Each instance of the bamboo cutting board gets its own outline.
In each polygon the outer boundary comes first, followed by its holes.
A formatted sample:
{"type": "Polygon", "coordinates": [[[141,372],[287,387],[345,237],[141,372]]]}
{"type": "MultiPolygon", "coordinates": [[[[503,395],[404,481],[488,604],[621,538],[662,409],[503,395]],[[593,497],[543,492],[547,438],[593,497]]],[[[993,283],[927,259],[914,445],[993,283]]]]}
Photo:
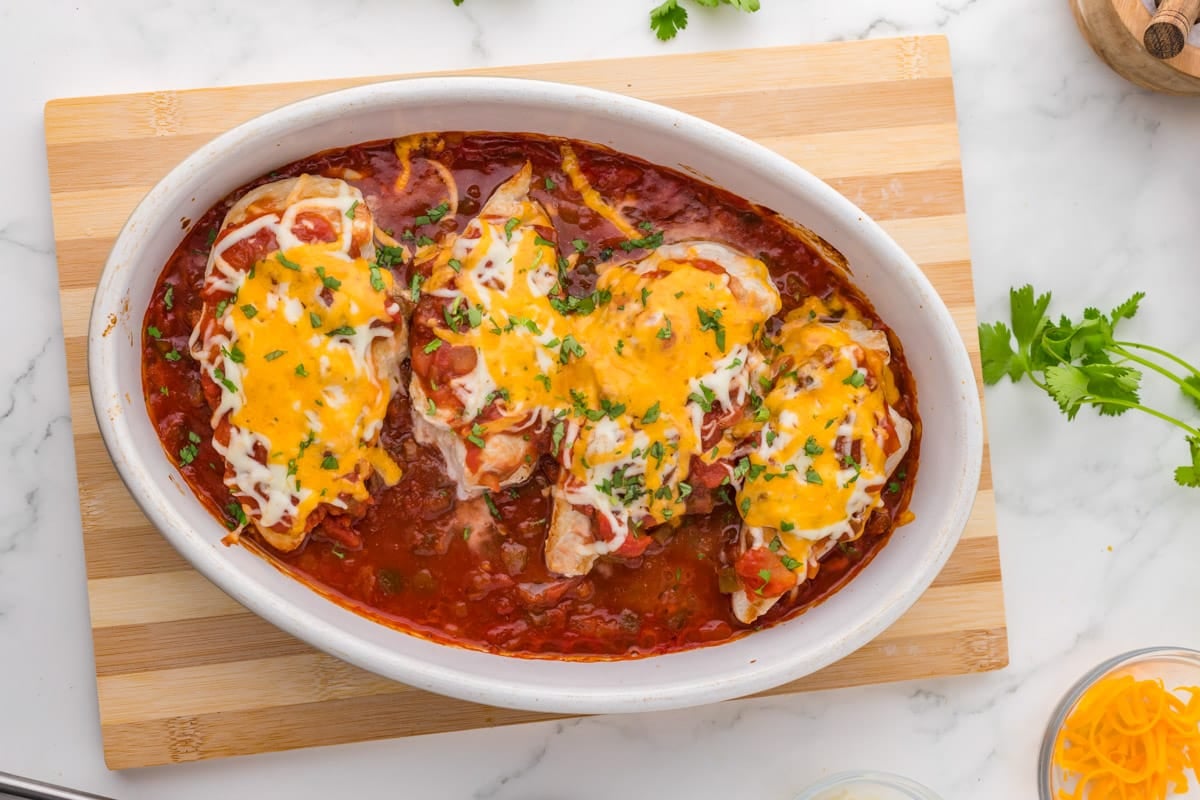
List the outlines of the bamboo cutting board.
{"type": "MultiPolygon", "coordinates": [[[[314,650],[247,612],[188,566],[145,519],[124,488],[103,447],[90,406],[86,376],[86,334],[90,304],[103,261],[128,213],[151,185],[191,151],[234,124],[291,101],[376,78],[56,100],[46,106],[45,121],[104,751],[108,765],[116,769],[363,740],[495,726],[549,718],[543,714],[491,708],[433,695],[379,678],[314,650]]],[[[674,106],[752,137],[810,169],[880,221],[925,270],[954,314],[978,372],[978,348],[949,52],[944,37],[918,37],[746,51],[497,69],[473,72],[585,84],[674,106]]],[[[874,642],[822,672],[775,690],[774,694],[991,670],[1008,663],[991,475],[985,457],[981,490],[963,539],[938,579],[913,609],[874,642]]]]}

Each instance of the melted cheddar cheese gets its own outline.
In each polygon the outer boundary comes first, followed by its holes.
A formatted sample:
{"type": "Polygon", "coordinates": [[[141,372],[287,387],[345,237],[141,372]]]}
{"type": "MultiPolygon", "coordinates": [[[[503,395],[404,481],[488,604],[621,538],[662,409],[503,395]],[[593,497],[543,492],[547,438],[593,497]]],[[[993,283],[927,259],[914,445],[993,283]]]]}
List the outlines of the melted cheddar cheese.
{"type": "MultiPolygon", "coordinates": [[[[374,468],[390,484],[400,479],[400,469],[376,444],[395,384],[391,370],[382,371],[375,349],[376,343],[392,344],[394,315],[399,311],[391,297],[391,272],[348,254],[348,224],[334,243],[307,243],[296,240],[287,213],[259,217],[222,239],[212,261],[209,281],[235,296],[216,305],[208,335],[201,337],[198,325],[191,350],[221,393],[213,415],[214,430],[228,418],[228,444],[214,438],[214,445],[232,469],[226,482],[243,501],[244,509],[271,543],[286,550],[299,544],[310,515],[322,502],[341,509],[367,498],[366,478],[374,468]],[[266,256],[247,271],[230,268],[219,254],[268,226],[284,248],[266,256]]],[[[329,198],[343,214],[352,208],[358,191],[347,188],[345,197],[329,198]]]]}
{"type": "MultiPolygon", "coordinates": [[[[708,463],[731,456],[735,444],[728,436],[703,447],[709,412],[730,414],[747,402],[754,339],[761,325],[780,308],[780,300],[763,262],[709,241],[663,246],[638,263],[602,265],[594,292],[586,298],[568,298],[562,290],[569,261],[558,257],[556,243],[543,237],[554,229],[544,209],[529,198],[529,166],[502,186],[456,241],[438,258],[422,291],[449,301],[445,327],[438,327],[434,344],[472,347],[478,356],[475,370],[450,382],[461,409],[431,408],[418,422],[447,429],[466,426],[485,452],[489,436],[534,424],[552,429],[553,453],[571,476],[560,488],[572,505],[594,508],[606,518],[616,538],[593,545],[601,553],[619,548],[633,523],[660,523],[682,514],[692,456],[708,463]],[[504,410],[479,424],[469,424],[494,401],[504,410]]],[[[590,190],[568,150],[564,155],[564,169],[582,193],[590,190]]],[[[440,438],[448,461],[462,457],[461,442],[440,438]]],[[[468,494],[475,488],[460,478],[460,493],[468,494]]]]}
{"type": "Polygon", "coordinates": [[[761,427],[759,441],[743,467],[746,476],[738,492],[739,507],[747,526],[758,533],[758,545],[764,544],[761,530],[777,532],[790,558],[807,563],[814,541],[856,537],[855,522],[864,522],[867,514],[881,504],[880,492],[908,445],[912,427],[889,406],[887,387],[893,385],[888,365],[889,350],[885,334],[851,320],[829,321],[829,310],[814,297],[790,315],[774,345],[776,365],[783,364],[763,402],[769,416],[761,427]]]}

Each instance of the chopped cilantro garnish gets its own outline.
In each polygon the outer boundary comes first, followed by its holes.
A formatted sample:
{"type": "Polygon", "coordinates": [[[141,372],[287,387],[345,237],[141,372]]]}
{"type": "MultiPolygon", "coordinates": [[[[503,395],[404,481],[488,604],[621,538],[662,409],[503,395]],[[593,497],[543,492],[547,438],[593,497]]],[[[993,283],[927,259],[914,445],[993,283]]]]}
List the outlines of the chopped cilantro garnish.
{"type": "Polygon", "coordinates": [[[319,328],[323,322],[318,315],[314,312],[310,311],[309,316],[310,323],[313,328],[319,328]]]}
{"type": "Polygon", "coordinates": [[[824,452],[824,448],[820,446],[814,436],[809,436],[806,441],[804,448],[806,455],[815,456],[822,454],[824,452]]]}
{"type": "Polygon", "coordinates": [[[553,179],[549,177],[545,177],[544,182],[544,187],[546,191],[553,191],[557,188],[557,184],[553,179]]]}
{"type": "Polygon", "coordinates": [[[218,367],[213,370],[213,374],[214,380],[224,386],[228,391],[237,393],[238,389],[237,385],[227,378],[223,370],[218,367]]]}
{"type": "Polygon", "coordinates": [[[297,271],[301,271],[301,266],[297,263],[284,256],[282,252],[278,252],[276,255],[276,259],[281,265],[290,270],[297,271]]]}
{"type": "Polygon", "coordinates": [[[449,210],[449,206],[447,202],[443,202],[434,207],[428,209],[424,215],[417,217],[413,222],[418,225],[435,223],[445,217],[449,210]]]}
{"type": "Polygon", "coordinates": [[[552,453],[556,458],[559,453],[560,447],[565,435],[565,425],[563,421],[559,420],[555,425],[552,432],[552,453]]]}
{"type": "Polygon", "coordinates": [[[250,304],[245,304],[240,307],[243,313],[247,319],[251,319],[257,315],[257,309],[254,305],[250,304]]]}
{"type": "Polygon", "coordinates": [[[577,252],[582,253],[588,249],[589,245],[585,240],[577,238],[577,239],[572,240],[572,245],[577,252]]]}
{"type": "Polygon", "coordinates": [[[856,388],[861,388],[865,383],[865,374],[860,370],[856,369],[847,376],[841,383],[852,386],[856,388]]]}
{"type": "Polygon", "coordinates": [[[663,245],[663,235],[661,231],[658,231],[641,238],[628,240],[620,243],[620,247],[627,252],[637,249],[653,249],[663,245]]]}
{"type": "Polygon", "coordinates": [[[353,336],[356,332],[354,327],[346,325],[340,327],[326,333],[326,335],[330,337],[339,336],[353,336]]]}
{"type": "Polygon", "coordinates": [[[264,355],[265,360],[269,362],[277,359],[285,355],[287,351],[280,349],[276,349],[264,355]]]}
{"type": "Polygon", "coordinates": [[[164,354],[164,358],[169,361],[175,362],[181,360],[181,354],[177,350],[173,348],[172,350],[164,354]]]}
{"type": "Polygon", "coordinates": [[[381,268],[375,263],[370,264],[370,284],[375,291],[383,292],[386,288],[386,285],[382,277],[381,268]]]}
{"type": "Polygon", "coordinates": [[[164,307],[168,310],[173,310],[174,298],[173,296],[174,288],[173,284],[167,283],[163,298],[164,307]]]}
{"type": "Polygon", "coordinates": [[[549,376],[542,373],[540,373],[535,376],[535,380],[539,381],[544,387],[546,391],[550,391],[551,387],[551,380],[549,376]]]}
{"type": "Polygon", "coordinates": [[[726,344],[726,329],[721,322],[722,312],[719,308],[707,312],[705,309],[697,308],[698,315],[700,323],[700,330],[704,331],[713,330],[717,346],[720,352],[724,353],[726,344]]]}
{"type": "Polygon", "coordinates": [[[455,273],[459,273],[463,267],[461,263],[458,259],[450,258],[447,263],[455,273]]]}
{"type": "Polygon", "coordinates": [[[410,287],[410,296],[413,303],[415,303],[419,301],[421,294],[421,287],[425,279],[421,274],[414,274],[412,277],[410,287]]]}
{"type": "Polygon", "coordinates": [[[424,353],[429,354],[437,350],[444,342],[439,338],[435,338],[424,346],[423,351],[424,353]]]}
{"type": "Polygon", "coordinates": [[[194,461],[198,454],[199,449],[197,443],[193,442],[189,442],[180,449],[178,454],[181,465],[186,465],[190,464],[194,461]]]}
{"type": "Polygon", "coordinates": [[[147,327],[146,331],[149,336],[154,339],[162,339],[162,333],[160,329],[152,325],[147,327]]]}
{"type": "Polygon", "coordinates": [[[235,345],[231,345],[231,347],[227,349],[223,347],[221,349],[222,354],[228,359],[234,363],[244,363],[245,359],[244,353],[235,345]]]}
{"type": "Polygon", "coordinates": [[[321,468],[327,470],[333,470],[338,469],[338,460],[332,455],[326,455],[321,462],[321,468]]]}
{"type": "Polygon", "coordinates": [[[664,326],[658,329],[656,334],[657,338],[665,340],[671,338],[672,334],[672,324],[670,318],[667,318],[664,326]]]}
{"type": "Polygon", "coordinates": [[[390,267],[402,263],[406,254],[404,248],[400,247],[384,245],[377,245],[376,258],[376,263],[381,267],[390,267]]]}
{"type": "Polygon", "coordinates": [[[484,500],[491,514],[496,519],[501,519],[500,513],[491,495],[490,491],[484,490],[484,500]]]}
{"type": "Polygon", "coordinates": [[[605,397],[600,400],[601,409],[609,418],[615,420],[626,411],[626,405],[622,403],[613,403],[605,397]]]}
{"type": "Polygon", "coordinates": [[[706,414],[711,411],[713,407],[715,398],[715,393],[709,388],[704,383],[699,384],[701,390],[699,394],[693,392],[689,394],[687,400],[696,402],[700,406],[706,414]]]}
{"type": "Polygon", "coordinates": [[[241,505],[235,501],[226,506],[226,510],[229,514],[236,521],[239,526],[245,526],[248,522],[248,520],[241,505]]]}
{"type": "Polygon", "coordinates": [[[646,412],[643,416],[641,421],[643,425],[647,425],[657,421],[660,415],[660,402],[655,402],[646,412]]]}
{"type": "Polygon", "coordinates": [[[582,345],[571,335],[569,334],[563,338],[559,359],[562,364],[567,364],[572,356],[581,359],[586,356],[586,352],[582,345]]]}
{"type": "Polygon", "coordinates": [[[294,371],[297,376],[303,377],[307,377],[308,373],[304,365],[302,363],[297,365],[294,371]]]}
{"type": "Polygon", "coordinates": [[[361,201],[355,200],[350,206],[345,213],[346,217],[351,219],[355,219],[356,210],[361,201]]]}
{"type": "Polygon", "coordinates": [[[806,473],[806,480],[808,484],[823,485],[823,481],[820,474],[813,468],[809,467],[806,473]]]}
{"type": "Polygon", "coordinates": [[[466,437],[469,442],[480,448],[484,448],[486,443],[482,436],[487,430],[485,426],[478,424],[473,424],[471,430],[471,434],[466,437]]]}

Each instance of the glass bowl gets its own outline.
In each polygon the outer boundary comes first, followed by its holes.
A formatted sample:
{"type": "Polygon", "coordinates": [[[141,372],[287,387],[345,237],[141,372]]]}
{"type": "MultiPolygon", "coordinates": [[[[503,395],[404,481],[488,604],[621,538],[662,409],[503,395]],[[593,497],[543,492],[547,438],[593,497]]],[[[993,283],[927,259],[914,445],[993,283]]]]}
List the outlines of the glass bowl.
{"type": "Polygon", "coordinates": [[[883,772],[857,771],[837,774],[807,788],[794,800],[940,800],[939,796],[929,789],[906,778],[883,772]]]}
{"type": "MultiPolygon", "coordinates": [[[[1149,647],[1123,653],[1102,662],[1079,679],[1060,700],[1049,720],[1044,735],[1039,758],[1038,770],[1039,794],[1040,800],[1056,800],[1056,792],[1063,787],[1063,782],[1053,763],[1054,752],[1060,730],[1082,696],[1099,681],[1112,675],[1129,674],[1137,678],[1161,678],[1168,691],[1180,686],[1200,686],[1200,651],[1175,647],[1149,647]]],[[[1195,781],[1191,781],[1188,793],[1167,795],[1172,800],[1184,800],[1188,798],[1200,798],[1200,788],[1195,781]]]]}

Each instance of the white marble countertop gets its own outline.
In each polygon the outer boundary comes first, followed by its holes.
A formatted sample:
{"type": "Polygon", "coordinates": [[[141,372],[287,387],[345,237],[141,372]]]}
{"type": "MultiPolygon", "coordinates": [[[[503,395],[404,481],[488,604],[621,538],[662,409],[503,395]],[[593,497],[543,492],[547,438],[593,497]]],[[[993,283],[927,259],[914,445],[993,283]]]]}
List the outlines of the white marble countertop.
{"type": "MultiPolygon", "coordinates": [[[[1197,136],[1200,100],[1156,96],[1130,86],[1102,66],[1076,33],[1066,0],[764,0],[759,14],[695,13],[691,29],[667,45],[654,40],[645,19],[655,0],[465,0],[366,0],[251,2],[44,1],[0,4],[0,124],[4,147],[0,202],[0,266],[9,297],[0,321],[0,518],[0,769],[130,800],[143,798],[404,796],[462,798],[760,797],[784,800],[829,772],[854,767],[886,768],[926,782],[948,798],[1007,799],[1033,797],[1036,754],[1044,722],[1061,691],[1093,663],[1125,649],[1154,643],[1200,646],[1195,610],[1200,604],[1200,493],[1174,487],[1168,472],[1184,451],[1180,436],[1150,418],[1099,419],[1087,412],[1071,425],[1031,387],[999,386],[987,398],[1011,638],[1012,666],[986,675],[739,702],[679,712],[589,719],[112,773],[103,764],[98,728],[41,117],[43,103],[53,97],[810,42],[909,33],[945,32],[953,49],[977,296],[983,320],[1005,315],[1007,288],[1031,280],[1055,293],[1061,310],[1110,305],[1139,288],[1149,292],[1144,314],[1130,325],[1140,338],[1200,358],[1192,314],[1200,291],[1197,136]]],[[[1163,389],[1154,399],[1184,406],[1163,389]]]]}

